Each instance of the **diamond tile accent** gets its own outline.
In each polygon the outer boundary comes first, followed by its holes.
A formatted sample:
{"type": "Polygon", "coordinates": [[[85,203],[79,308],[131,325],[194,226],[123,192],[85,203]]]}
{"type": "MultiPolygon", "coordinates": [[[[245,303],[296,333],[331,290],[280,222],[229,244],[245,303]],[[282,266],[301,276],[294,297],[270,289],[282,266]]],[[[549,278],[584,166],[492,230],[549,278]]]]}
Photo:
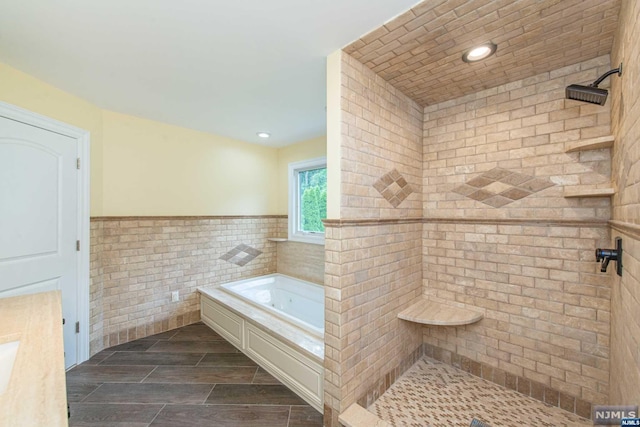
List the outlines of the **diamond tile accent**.
{"type": "Polygon", "coordinates": [[[512,187],[512,188],[502,193],[503,196],[508,198],[512,200],[518,200],[532,194],[531,192],[523,190],[518,188],[512,187]]]}
{"type": "Polygon", "coordinates": [[[512,189],[513,187],[508,184],[503,183],[498,181],[497,181],[490,184],[483,188],[486,191],[490,192],[494,194],[499,194],[505,191],[512,189]]]}
{"type": "Polygon", "coordinates": [[[501,182],[515,186],[516,186],[523,183],[523,182],[527,181],[532,178],[531,177],[527,175],[521,174],[514,174],[516,173],[509,175],[500,179],[500,183],[501,182]]]}
{"type": "Polygon", "coordinates": [[[473,193],[477,191],[477,188],[465,184],[460,186],[453,189],[453,192],[460,194],[464,196],[468,196],[473,193]]]}
{"type": "Polygon", "coordinates": [[[239,266],[243,266],[247,264],[253,260],[263,252],[259,250],[244,244],[240,244],[235,247],[228,252],[223,255],[219,258],[239,266]]]}
{"type": "Polygon", "coordinates": [[[401,174],[395,169],[384,175],[373,184],[373,187],[395,208],[399,206],[413,191],[411,187],[401,174]]]}
{"type": "Polygon", "coordinates": [[[495,194],[481,189],[469,195],[468,197],[478,201],[482,201],[491,197],[495,194]]]}
{"type": "Polygon", "coordinates": [[[533,193],[537,192],[550,187],[554,185],[554,184],[546,180],[536,178],[529,181],[523,183],[518,186],[521,188],[530,191],[533,193]]]}
{"type": "Polygon", "coordinates": [[[492,179],[484,177],[485,176],[479,176],[467,182],[468,185],[478,188],[481,188],[490,184],[494,182],[492,179]]]}
{"type": "Polygon", "coordinates": [[[514,200],[498,195],[495,196],[491,197],[482,201],[484,203],[492,206],[498,208],[496,207],[501,207],[508,204],[512,202],[514,200]]]}
{"type": "Polygon", "coordinates": [[[514,201],[518,200],[555,185],[555,184],[546,179],[534,177],[500,168],[495,168],[471,179],[464,184],[457,187],[452,190],[453,192],[494,207],[502,207],[514,201]]]}
{"type": "Polygon", "coordinates": [[[592,422],[556,407],[552,407],[525,395],[498,385],[438,361],[425,357],[419,361],[389,388],[368,410],[394,426],[469,426],[473,418],[481,420],[491,426],[516,427],[525,425],[545,427],[567,426],[576,427],[591,426],[592,422]]]}

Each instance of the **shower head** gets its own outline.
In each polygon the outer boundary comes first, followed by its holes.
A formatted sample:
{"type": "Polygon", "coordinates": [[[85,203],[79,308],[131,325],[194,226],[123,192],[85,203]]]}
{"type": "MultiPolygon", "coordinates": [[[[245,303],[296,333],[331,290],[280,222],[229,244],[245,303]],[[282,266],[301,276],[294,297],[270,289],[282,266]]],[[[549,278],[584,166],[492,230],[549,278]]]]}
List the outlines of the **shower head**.
{"type": "Polygon", "coordinates": [[[595,104],[604,105],[606,101],[609,92],[605,89],[601,89],[596,87],[573,84],[566,87],[566,98],[595,104]]]}
{"type": "Polygon", "coordinates": [[[622,72],[622,62],[618,68],[608,71],[591,84],[587,86],[574,84],[567,86],[565,93],[566,98],[595,104],[604,105],[608,95],[608,90],[598,88],[598,85],[608,76],[616,73],[621,76],[622,72]]]}

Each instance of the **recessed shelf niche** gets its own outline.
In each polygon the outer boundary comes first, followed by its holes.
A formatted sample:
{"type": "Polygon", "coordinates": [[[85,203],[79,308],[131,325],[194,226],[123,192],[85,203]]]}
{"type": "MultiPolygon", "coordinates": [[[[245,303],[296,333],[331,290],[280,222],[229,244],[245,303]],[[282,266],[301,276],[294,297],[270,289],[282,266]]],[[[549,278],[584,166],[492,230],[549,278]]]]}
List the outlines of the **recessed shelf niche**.
{"type": "MultiPolygon", "coordinates": [[[[578,185],[564,187],[564,198],[584,198],[609,197],[615,194],[615,188],[611,185],[602,184],[600,185],[578,185]]],[[[570,141],[565,144],[565,152],[569,153],[608,148],[612,147],[614,143],[614,137],[610,135],[608,136],[600,137],[576,141],[570,141]]]]}

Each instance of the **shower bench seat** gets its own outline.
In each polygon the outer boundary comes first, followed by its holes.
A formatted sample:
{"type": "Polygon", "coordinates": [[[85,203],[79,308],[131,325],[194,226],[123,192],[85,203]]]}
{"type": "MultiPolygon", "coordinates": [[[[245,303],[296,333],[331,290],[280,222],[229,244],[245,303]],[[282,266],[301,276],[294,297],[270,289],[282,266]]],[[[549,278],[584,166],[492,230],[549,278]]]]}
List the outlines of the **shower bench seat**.
{"type": "Polygon", "coordinates": [[[483,314],[473,310],[431,300],[422,296],[419,300],[398,314],[398,318],[412,322],[430,325],[451,326],[455,326],[471,324],[479,321],[483,318],[483,314]]]}

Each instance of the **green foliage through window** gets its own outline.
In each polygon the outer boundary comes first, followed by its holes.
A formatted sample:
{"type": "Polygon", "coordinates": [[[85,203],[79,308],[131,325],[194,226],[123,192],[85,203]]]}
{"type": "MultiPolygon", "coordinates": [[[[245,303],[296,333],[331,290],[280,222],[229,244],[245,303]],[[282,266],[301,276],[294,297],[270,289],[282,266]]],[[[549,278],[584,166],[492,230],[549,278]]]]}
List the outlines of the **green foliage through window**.
{"type": "Polygon", "coordinates": [[[326,218],[327,184],[327,172],[326,168],[317,168],[298,172],[298,185],[300,201],[300,230],[306,232],[324,232],[324,227],[321,220],[326,218]]]}

